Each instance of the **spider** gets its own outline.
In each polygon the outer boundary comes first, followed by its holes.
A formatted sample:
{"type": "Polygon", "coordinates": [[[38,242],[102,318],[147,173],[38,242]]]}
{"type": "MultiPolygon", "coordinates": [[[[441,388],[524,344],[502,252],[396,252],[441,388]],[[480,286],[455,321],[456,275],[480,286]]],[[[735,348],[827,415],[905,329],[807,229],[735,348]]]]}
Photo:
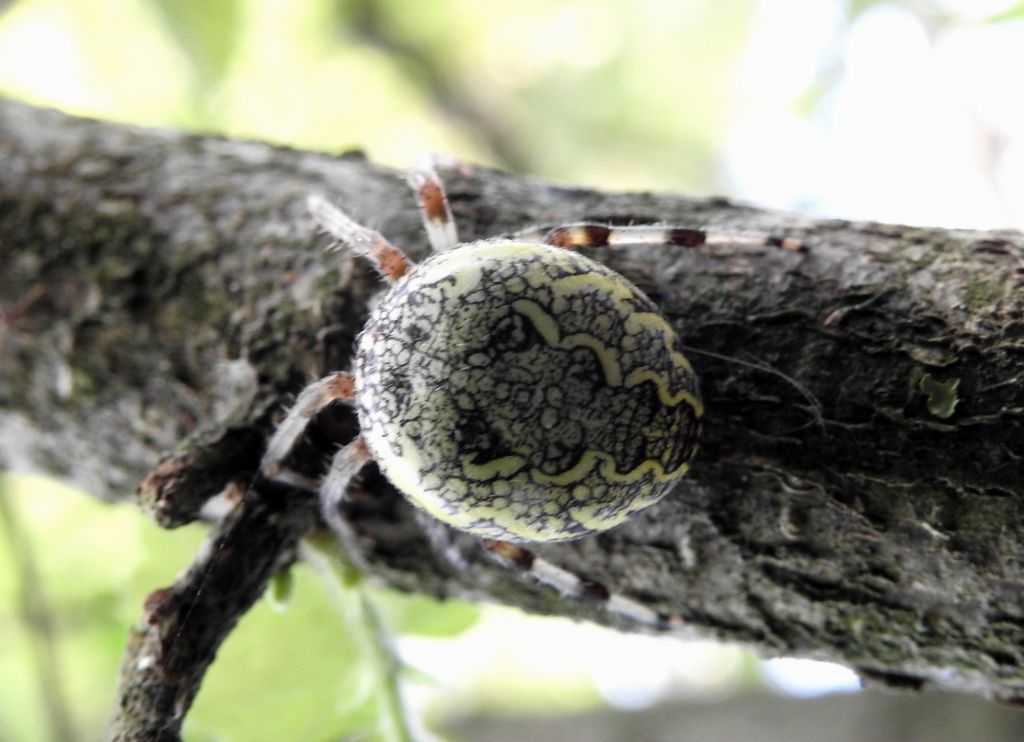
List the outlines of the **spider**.
{"type": "Polygon", "coordinates": [[[417,265],[378,232],[360,225],[319,195],[307,200],[315,223],[342,245],[370,261],[388,285],[359,334],[352,372],[336,371],[305,387],[271,437],[259,468],[263,477],[287,485],[318,489],[325,522],[343,538],[348,530],[338,510],[351,481],[371,459],[412,504],[452,527],[481,537],[484,548],[498,560],[567,595],[599,599],[614,614],[661,629],[684,619],[659,612],[539,558],[522,543],[567,541],[612,528],[661,499],[686,471],[696,449],[703,411],[697,379],[673,327],[648,297],[621,275],[581,254],[577,248],[640,243],[689,247],[718,244],[749,244],[801,251],[798,241],[773,236],[725,234],[672,226],[606,226],[590,222],[529,229],[506,238],[460,243],[443,185],[432,166],[424,163],[409,173],[433,255],[417,265]],[[317,413],[337,401],[354,405],[361,433],[337,451],[320,483],[312,483],[283,464],[317,413]]]}

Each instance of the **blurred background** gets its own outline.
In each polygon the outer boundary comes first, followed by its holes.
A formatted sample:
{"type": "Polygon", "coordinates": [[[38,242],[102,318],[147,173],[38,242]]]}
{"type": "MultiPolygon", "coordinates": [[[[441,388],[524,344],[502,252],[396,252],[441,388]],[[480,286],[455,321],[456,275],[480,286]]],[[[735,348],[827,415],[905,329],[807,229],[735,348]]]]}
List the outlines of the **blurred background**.
{"type": "MultiPolygon", "coordinates": [[[[0,95],[104,119],[246,137],[332,152],[360,148],[377,161],[404,168],[424,152],[440,152],[566,185],[730,195],[762,205],[838,217],[953,227],[1024,228],[1024,3],[994,0],[422,0],[0,0],[0,95]]],[[[443,739],[1020,740],[1024,724],[1016,712],[974,699],[944,696],[896,697],[864,692],[845,668],[806,660],[759,661],[738,648],[628,636],[559,620],[530,618],[506,609],[427,601],[369,588],[333,589],[324,564],[294,568],[289,600],[267,601],[247,616],[218,657],[185,728],[187,740],[401,739],[394,681],[380,627],[404,663],[397,676],[410,717],[443,739]]],[[[109,717],[120,653],[145,595],[189,563],[203,536],[201,527],[162,533],[129,506],[107,506],[53,482],[13,473],[0,479],[0,740],[98,739],[109,717]]]]}

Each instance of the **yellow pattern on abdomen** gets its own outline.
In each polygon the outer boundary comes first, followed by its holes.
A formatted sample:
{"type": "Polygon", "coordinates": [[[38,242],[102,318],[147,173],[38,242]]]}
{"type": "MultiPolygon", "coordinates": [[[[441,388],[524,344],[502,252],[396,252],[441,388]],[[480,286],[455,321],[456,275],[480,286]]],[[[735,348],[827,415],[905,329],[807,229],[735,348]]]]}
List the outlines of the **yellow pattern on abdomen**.
{"type": "Polygon", "coordinates": [[[358,346],[356,373],[361,431],[384,474],[415,504],[460,529],[492,538],[540,541],[565,540],[612,527],[662,497],[686,470],[695,447],[702,407],[694,373],[670,324],[642,292],[617,273],[573,251],[526,243],[484,241],[433,256],[396,283],[373,312],[358,346]]]}

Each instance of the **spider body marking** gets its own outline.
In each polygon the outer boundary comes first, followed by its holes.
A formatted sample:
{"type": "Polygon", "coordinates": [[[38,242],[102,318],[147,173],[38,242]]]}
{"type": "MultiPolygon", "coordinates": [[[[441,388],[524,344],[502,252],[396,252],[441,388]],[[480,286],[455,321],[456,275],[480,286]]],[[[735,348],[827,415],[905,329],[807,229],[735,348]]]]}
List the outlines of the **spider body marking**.
{"type": "Polygon", "coordinates": [[[623,277],[578,253],[532,242],[498,241],[467,244],[432,256],[399,279],[373,311],[359,340],[355,364],[355,401],[363,438],[385,475],[412,503],[460,530],[489,538],[519,541],[561,541],[610,528],[660,499],[686,470],[694,450],[702,409],[694,372],[682,352],[675,332],[650,300],[623,277]]]}
{"type": "Polygon", "coordinates": [[[264,476],[295,486],[319,489],[325,520],[341,536],[349,532],[338,508],[350,481],[367,461],[376,460],[384,474],[412,504],[458,529],[480,536],[488,553],[564,593],[603,600],[612,612],[650,625],[669,626],[678,620],[565,571],[513,542],[560,542],[611,528],[662,498],[685,472],[695,451],[703,411],[697,380],[673,327],[650,299],[624,277],[575,251],[576,247],[646,243],[691,247],[718,243],[763,245],[801,251],[794,240],[764,235],[725,235],[680,227],[577,224],[527,230],[507,239],[459,243],[444,189],[431,167],[420,167],[409,176],[434,253],[417,266],[379,233],[361,226],[319,196],[308,199],[314,221],[342,244],[369,259],[390,285],[358,338],[352,373],[336,372],[306,387],[270,440],[261,467],[264,476]],[[361,435],[338,451],[321,483],[313,483],[283,467],[283,462],[317,411],[340,399],[355,404],[361,435]]]}

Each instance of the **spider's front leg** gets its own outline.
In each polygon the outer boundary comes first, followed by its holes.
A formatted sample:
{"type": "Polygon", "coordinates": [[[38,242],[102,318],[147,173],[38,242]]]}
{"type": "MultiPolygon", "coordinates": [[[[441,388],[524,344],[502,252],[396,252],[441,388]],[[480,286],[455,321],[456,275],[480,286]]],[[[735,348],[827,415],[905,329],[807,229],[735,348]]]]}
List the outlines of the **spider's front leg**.
{"type": "Polygon", "coordinates": [[[351,401],[355,395],[355,385],[353,376],[345,372],[334,372],[304,388],[272,436],[263,455],[260,466],[260,473],[269,480],[300,488],[314,491],[318,489],[317,483],[298,473],[285,468],[283,463],[313,419],[325,408],[337,401],[351,401]]]}
{"type": "Polygon", "coordinates": [[[304,389],[271,438],[263,457],[260,469],[262,476],[271,481],[318,493],[324,520],[333,531],[345,540],[349,530],[339,514],[339,506],[351,481],[372,457],[362,437],[357,437],[336,452],[326,473],[319,482],[285,467],[284,462],[313,419],[324,409],[335,402],[350,402],[355,396],[354,377],[349,373],[335,372],[311,384],[304,389]]]}
{"type": "Polygon", "coordinates": [[[356,254],[367,258],[389,284],[401,278],[414,265],[403,251],[393,244],[377,231],[360,225],[346,214],[319,195],[310,195],[307,199],[307,207],[318,227],[335,238],[336,242],[327,248],[333,250],[347,247],[356,254]]]}
{"type": "MultiPolygon", "coordinates": [[[[363,438],[358,437],[340,448],[333,457],[327,473],[319,481],[284,467],[284,462],[317,414],[336,401],[353,402],[356,393],[354,376],[346,372],[334,372],[304,388],[270,439],[260,465],[260,475],[272,481],[320,494],[324,520],[340,537],[346,537],[348,530],[341,518],[338,509],[350,481],[372,457],[363,438]]],[[[413,265],[405,253],[378,232],[361,225],[320,196],[312,195],[307,200],[307,206],[317,226],[337,240],[328,249],[344,246],[367,258],[387,282],[392,284],[406,274],[413,265]]],[[[440,196],[445,212],[450,216],[442,189],[440,196]]]]}

